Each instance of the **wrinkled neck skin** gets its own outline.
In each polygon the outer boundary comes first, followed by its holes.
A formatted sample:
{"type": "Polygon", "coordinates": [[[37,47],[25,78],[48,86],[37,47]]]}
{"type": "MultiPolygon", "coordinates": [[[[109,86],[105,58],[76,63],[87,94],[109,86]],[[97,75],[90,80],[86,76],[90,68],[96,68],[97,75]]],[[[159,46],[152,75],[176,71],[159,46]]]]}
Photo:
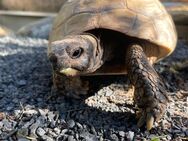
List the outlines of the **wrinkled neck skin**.
{"type": "MultiPolygon", "coordinates": [[[[90,64],[91,63],[89,67],[85,72],[88,73],[92,73],[94,72],[101,67],[104,63],[104,49],[100,42],[100,39],[99,39],[95,36],[93,34],[85,33],[81,35],[87,35],[84,37],[89,38],[90,38],[90,37],[95,39],[95,43],[92,44],[96,46],[92,48],[94,49],[93,52],[93,59],[90,60],[90,64]]],[[[90,40],[91,42],[91,39],[90,40]]]]}
{"type": "MultiPolygon", "coordinates": [[[[85,71],[88,75],[88,73],[92,73],[96,71],[98,69],[107,61],[109,61],[113,59],[114,57],[114,52],[117,46],[118,45],[120,45],[116,41],[116,40],[109,38],[111,39],[109,39],[105,37],[101,35],[98,35],[97,37],[94,35],[89,33],[85,33],[82,35],[86,35],[87,38],[92,37],[90,38],[95,39],[95,43],[93,43],[94,47],[92,48],[94,48],[93,53],[93,62],[91,59],[90,62],[91,63],[89,68],[85,71]]],[[[91,39],[90,40],[91,42],[91,39]]]]}

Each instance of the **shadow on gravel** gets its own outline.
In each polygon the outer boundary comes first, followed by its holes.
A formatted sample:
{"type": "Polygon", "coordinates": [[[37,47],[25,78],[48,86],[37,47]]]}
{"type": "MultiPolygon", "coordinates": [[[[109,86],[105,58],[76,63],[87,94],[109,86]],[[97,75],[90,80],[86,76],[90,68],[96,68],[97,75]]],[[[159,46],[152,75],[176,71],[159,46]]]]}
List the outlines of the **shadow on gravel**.
{"type": "MultiPolygon", "coordinates": [[[[6,117],[0,117],[0,125],[2,121],[3,127],[1,131],[3,137],[11,131],[22,129],[27,125],[30,130],[28,131],[28,135],[23,136],[31,136],[29,133],[33,133],[37,138],[41,138],[37,131],[33,131],[32,126],[34,124],[38,121],[39,122],[36,128],[43,127],[44,130],[58,128],[59,130],[70,129],[66,134],[69,135],[75,135],[78,133],[79,138],[99,138],[100,135],[104,138],[118,138],[118,132],[121,131],[125,132],[131,130],[136,130],[135,117],[133,113],[121,113],[114,109],[114,112],[106,112],[99,109],[93,108],[86,105],[84,99],[80,100],[76,100],[60,96],[48,99],[51,93],[52,80],[51,76],[51,68],[47,60],[46,51],[46,43],[39,46],[35,45],[23,44],[19,45],[19,42],[14,43],[0,44],[0,77],[1,75],[0,84],[0,111],[6,117]],[[45,118],[46,122],[37,120],[41,118],[45,118]],[[72,120],[73,125],[69,125],[72,120]]],[[[94,89],[91,94],[97,93],[97,89],[107,86],[113,82],[118,82],[119,78],[113,77],[109,79],[106,78],[104,83],[104,78],[97,79],[94,83],[99,82],[98,84],[103,86],[94,86],[94,89]]]]}
{"type": "MultiPolygon", "coordinates": [[[[46,41],[42,42],[37,40],[27,40],[27,44],[24,42],[12,42],[9,38],[7,42],[2,42],[0,39],[0,128],[0,138],[6,139],[13,138],[26,138],[46,140],[67,140],[68,138],[72,138],[76,140],[89,140],[93,141],[101,139],[116,140],[150,138],[150,134],[159,135],[166,135],[171,139],[180,135],[184,137],[188,133],[182,120],[183,125],[176,129],[177,133],[176,133],[173,125],[171,125],[172,120],[167,122],[165,121],[169,126],[170,127],[163,130],[163,126],[153,129],[150,133],[142,131],[136,127],[136,120],[133,106],[127,107],[130,111],[123,111],[118,107],[123,107],[126,105],[118,105],[111,108],[110,112],[85,105],[85,99],[79,100],[75,100],[70,98],[66,98],[62,96],[55,96],[49,99],[51,92],[52,81],[51,68],[46,55],[46,47],[47,43],[46,41]],[[185,129],[183,132],[182,128],[185,129]]],[[[184,91],[188,83],[187,68],[182,70],[178,75],[171,72],[169,64],[183,59],[176,58],[177,54],[173,56],[168,58],[163,62],[156,66],[157,69],[168,83],[167,84],[169,91],[177,94],[182,88],[184,91]],[[180,81],[183,81],[181,87],[179,87],[180,81]]],[[[127,83],[126,77],[119,76],[117,77],[93,77],[91,82],[93,85],[91,95],[97,94],[105,87],[104,92],[113,83],[115,84],[111,87],[119,87],[119,85],[123,86],[125,81],[127,83]]],[[[100,103],[102,107],[106,108],[104,103],[100,103]]],[[[96,100],[100,101],[100,97],[96,100]]],[[[181,118],[181,115],[176,117],[181,118]]],[[[186,50],[185,55],[188,54],[186,50]]],[[[182,52],[180,52],[181,57],[182,52]]]]}

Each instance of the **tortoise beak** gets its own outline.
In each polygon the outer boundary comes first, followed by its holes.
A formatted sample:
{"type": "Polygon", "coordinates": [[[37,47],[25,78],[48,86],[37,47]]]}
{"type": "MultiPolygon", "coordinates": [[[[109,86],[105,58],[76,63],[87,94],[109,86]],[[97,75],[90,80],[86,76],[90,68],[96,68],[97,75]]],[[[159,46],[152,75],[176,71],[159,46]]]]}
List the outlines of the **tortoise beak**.
{"type": "Polygon", "coordinates": [[[79,71],[75,69],[71,68],[67,68],[63,69],[59,72],[67,76],[75,76],[79,74],[79,71]]]}

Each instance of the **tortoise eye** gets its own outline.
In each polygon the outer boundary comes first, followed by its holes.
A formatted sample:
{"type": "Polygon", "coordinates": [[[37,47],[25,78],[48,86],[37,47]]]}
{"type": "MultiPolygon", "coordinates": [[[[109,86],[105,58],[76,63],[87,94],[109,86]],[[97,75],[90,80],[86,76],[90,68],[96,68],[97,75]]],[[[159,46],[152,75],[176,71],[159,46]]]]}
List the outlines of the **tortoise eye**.
{"type": "Polygon", "coordinates": [[[83,50],[80,46],[78,49],[73,50],[72,55],[71,53],[71,58],[74,59],[76,59],[80,57],[83,52],[83,50]]]}

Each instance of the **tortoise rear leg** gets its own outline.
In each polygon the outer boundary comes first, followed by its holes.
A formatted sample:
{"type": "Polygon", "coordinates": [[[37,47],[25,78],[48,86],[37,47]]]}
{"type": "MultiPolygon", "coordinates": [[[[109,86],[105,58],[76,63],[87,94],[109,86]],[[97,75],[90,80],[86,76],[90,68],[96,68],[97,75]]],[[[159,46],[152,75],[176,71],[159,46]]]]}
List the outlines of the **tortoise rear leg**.
{"type": "Polygon", "coordinates": [[[127,53],[127,58],[126,58],[128,74],[131,82],[135,87],[134,100],[137,105],[139,109],[139,116],[138,127],[142,126],[146,121],[147,129],[149,130],[151,129],[155,121],[158,121],[163,115],[167,107],[168,99],[167,93],[165,87],[165,86],[162,80],[154,69],[152,65],[147,58],[141,46],[136,44],[135,44],[128,46],[127,53]]]}
{"type": "Polygon", "coordinates": [[[84,81],[79,77],[68,77],[64,75],[60,75],[60,74],[54,72],[53,75],[53,88],[59,93],[64,95],[68,97],[72,97],[78,99],[82,98],[80,97],[87,94],[88,94],[89,88],[89,83],[88,81],[84,81]]]}

